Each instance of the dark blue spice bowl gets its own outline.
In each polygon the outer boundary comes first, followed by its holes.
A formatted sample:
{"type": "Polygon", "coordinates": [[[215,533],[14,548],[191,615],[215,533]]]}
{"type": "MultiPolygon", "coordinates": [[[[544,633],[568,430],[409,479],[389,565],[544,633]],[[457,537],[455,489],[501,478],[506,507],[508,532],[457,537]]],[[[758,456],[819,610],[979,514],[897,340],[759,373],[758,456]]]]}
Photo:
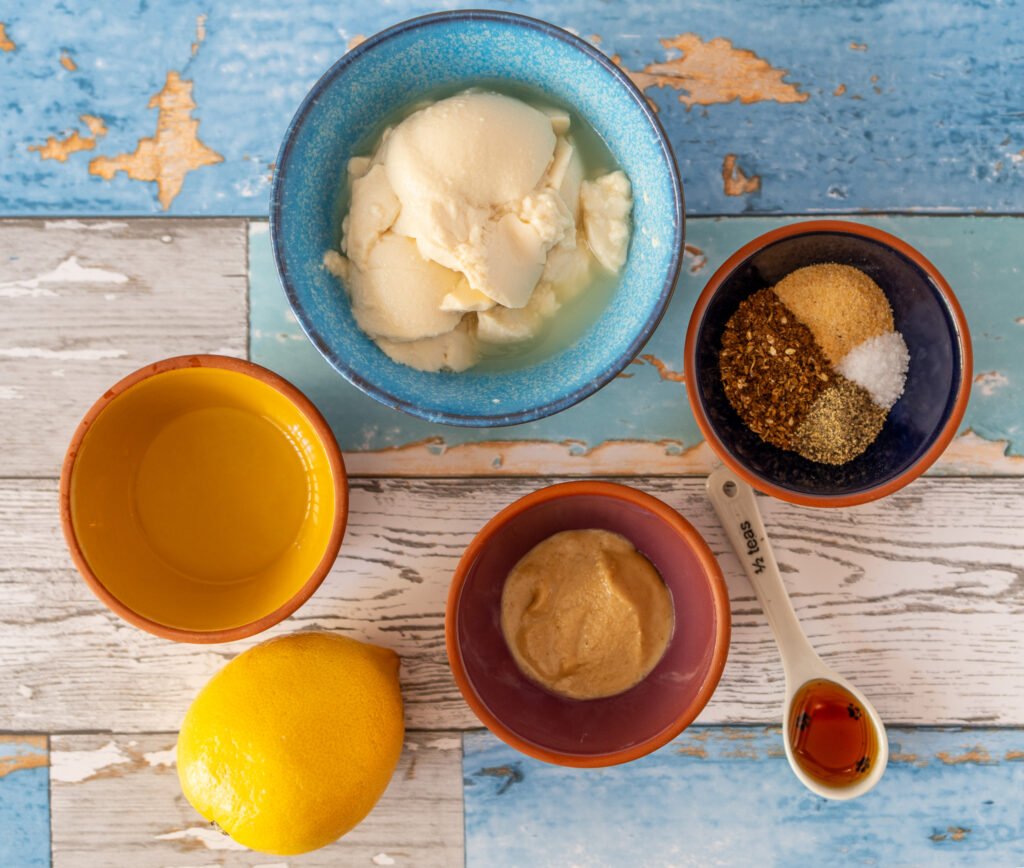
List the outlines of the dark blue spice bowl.
{"type": "Polygon", "coordinates": [[[822,220],[796,223],[763,234],[739,250],[713,275],[696,304],[687,330],[685,353],[686,384],[692,410],[711,448],[728,467],[758,490],[795,504],[823,507],[848,506],[873,501],[903,487],[925,471],[947,447],[959,428],[969,397],[972,366],[971,342],[965,317],[949,285],[935,267],[908,243],[876,228],[851,222],[822,220]],[[893,309],[895,327],[906,343],[911,357],[904,393],[893,407],[878,438],[863,454],[839,467],[815,462],[766,443],[741,420],[724,393],[718,359],[725,325],[743,300],[801,267],[829,262],[854,266],[869,275],[883,289],[893,309]]]}
{"type": "Polygon", "coordinates": [[[484,11],[441,12],[406,21],[377,34],[339,59],[310,90],[289,126],[276,165],[270,208],[270,229],[275,257],[286,295],[301,327],[326,360],[345,378],[381,403],[434,422],[480,427],[517,424],[545,417],[575,404],[605,385],[635,357],[654,331],[670,300],[681,260],[684,234],[683,198],[673,153],[649,103],[621,69],[595,47],[554,25],[512,13],[484,11]],[[391,361],[355,323],[344,287],[322,264],[325,250],[338,247],[344,206],[342,184],[349,157],[367,153],[385,118],[439,88],[466,87],[483,82],[499,82],[530,88],[554,102],[572,107],[604,141],[616,162],[629,176],[634,191],[633,230],[627,259],[612,298],[588,331],[571,345],[531,366],[499,372],[429,373],[391,361]]]}

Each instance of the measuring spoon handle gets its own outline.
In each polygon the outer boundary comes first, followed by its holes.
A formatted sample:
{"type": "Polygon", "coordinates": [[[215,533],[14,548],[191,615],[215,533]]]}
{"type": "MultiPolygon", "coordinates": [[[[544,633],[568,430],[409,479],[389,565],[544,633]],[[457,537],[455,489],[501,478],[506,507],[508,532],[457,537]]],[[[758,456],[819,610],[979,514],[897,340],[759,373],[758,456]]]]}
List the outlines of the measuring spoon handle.
{"type": "Polygon", "coordinates": [[[788,682],[797,687],[824,666],[803,632],[785,587],[757,505],[753,489],[724,465],[712,472],[706,482],[708,495],[742,566],[754,589],[765,613],[779,649],[788,682]]]}

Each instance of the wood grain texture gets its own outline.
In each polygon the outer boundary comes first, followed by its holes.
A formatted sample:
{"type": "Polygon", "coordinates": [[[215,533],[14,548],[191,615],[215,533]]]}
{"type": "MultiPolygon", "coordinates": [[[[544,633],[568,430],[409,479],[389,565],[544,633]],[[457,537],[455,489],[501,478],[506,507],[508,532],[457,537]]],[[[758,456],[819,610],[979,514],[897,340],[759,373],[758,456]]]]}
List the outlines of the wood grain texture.
{"type": "MultiPolygon", "coordinates": [[[[594,3],[587,0],[494,0],[488,5],[550,20],[588,37],[632,73],[658,111],[679,161],[692,213],[813,212],[898,209],[1022,211],[1024,195],[1024,123],[1016,96],[1024,68],[1019,1],[942,3],[940,12],[922,0],[839,4],[824,2],[753,4],[712,0],[594,3]],[[723,179],[723,164],[731,156],[736,168],[723,179]]],[[[7,214],[158,213],[264,216],[267,212],[269,176],[288,122],[308,88],[359,38],[439,7],[435,0],[340,5],[328,0],[305,2],[300,15],[275,0],[185,0],[172,4],[94,4],[84,0],[48,0],[15,8],[4,16],[12,51],[0,53],[0,68],[12,83],[5,139],[0,144],[0,210],[7,214]],[[71,133],[83,113],[103,118],[110,130],[94,150],[71,155],[66,162],[44,161],[28,148],[71,133]],[[159,95],[173,73],[197,105],[160,134],[159,95]],[[138,153],[132,174],[105,178],[111,157],[138,153]],[[169,163],[184,177],[179,193],[151,182],[168,176],[169,163]],[[76,58],[73,71],[58,64],[62,49],[76,58]]],[[[442,4],[445,8],[475,6],[469,0],[442,4]]]]}
{"type": "Polygon", "coordinates": [[[58,736],[53,739],[51,773],[53,808],[53,863],[56,868],[192,868],[196,866],[313,868],[317,866],[384,865],[447,868],[463,865],[461,739],[454,733],[409,733],[400,763],[385,795],[364,822],[337,843],[303,856],[277,857],[256,853],[241,847],[201,817],[182,795],[174,762],[175,734],[119,734],[58,736]]]}
{"type": "Polygon", "coordinates": [[[0,363],[0,410],[7,420],[0,459],[0,476],[56,477],[71,434],[90,405],[112,384],[142,365],[173,355],[212,352],[244,357],[247,340],[246,230],[244,220],[199,220],[93,221],[63,220],[59,221],[0,221],[0,363]]]}
{"type": "MultiPolygon", "coordinates": [[[[1024,609],[1024,485],[1018,480],[925,479],[881,502],[844,510],[809,510],[762,498],[760,504],[801,622],[825,661],[859,685],[889,723],[1024,725],[1024,635],[1019,626],[1024,609]]],[[[146,732],[175,730],[191,698],[220,665],[257,640],[201,648],[160,640],[125,624],[96,601],[70,565],[58,532],[55,482],[0,481],[0,719],[21,730],[146,732]]],[[[353,481],[349,525],[338,562],[315,596],[295,615],[260,638],[310,627],[331,630],[394,648],[403,658],[402,682],[410,728],[461,729],[479,725],[453,685],[444,650],[443,613],[452,570],[474,533],[499,509],[542,484],[535,480],[363,480],[353,481]]],[[[668,502],[691,521],[720,558],[732,599],[733,631],[730,655],[720,687],[700,719],[706,723],[773,723],[779,717],[783,686],[781,666],[766,621],[705,497],[702,479],[639,479],[631,482],[668,502]]]]}
{"type": "Polygon", "coordinates": [[[829,802],[806,791],[785,762],[780,728],[693,727],[657,753],[627,765],[601,770],[567,770],[527,759],[485,732],[465,735],[466,863],[492,868],[585,866],[781,866],[846,864],[896,866],[1017,866],[1024,855],[1024,825],[1019,798],[1024,786],[1024,730],[888,729],[892,756],[884,777],[870,794],[848,802],[829,802]]]}

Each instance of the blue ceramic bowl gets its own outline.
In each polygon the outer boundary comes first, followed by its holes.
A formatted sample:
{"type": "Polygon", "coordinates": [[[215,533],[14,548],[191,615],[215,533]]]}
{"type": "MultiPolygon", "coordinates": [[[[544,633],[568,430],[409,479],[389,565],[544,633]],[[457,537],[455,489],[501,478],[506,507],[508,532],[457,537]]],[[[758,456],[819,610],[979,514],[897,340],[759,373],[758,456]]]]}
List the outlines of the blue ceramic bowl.
{"type": "Polygon", "coordinates": [[[969,398],[972,364],[971,344],[966,320],[950,287],[932,263],[904,241],[870,226],[849,222],[824,220],[795,223],[762,235],[735,253],[712,277],[695,306],[687,332],[685,360],[687,390],[692,409],[708,443],[725,464],[755,488],[790,502],[808,506],[848,506],[875,500],[901,488],[923,473],[938,457],[957,433],[969,398]],[[893,309],[895,327],[907,344],[910,360],[904,394],[893,407],[878,438],[864,453],[843,466],[820,464],[766,443],[743,423],[723,392],[718,360],[724,326],[743,300],[761,288],[769,287],[797,268],[825,261],[851,265],[867,273],[883,289],[893,309]]]}
{"type": "Polygon", "coordinates": [[[271,202],[271,233],[276,260],[288,299],[302,328],[325,358],[349,381],[382,403],[431,421],[478,427],[516,424],[544,417],[575,404],[607,383],[633,359],[653,332],[669,302],[680,263],[684,237],[683,199],[672,150],[648,103],[623,72],[594,47],[553,25],[515,14],[481,11],[430,14],[384,30],[342,57],[309,92],[292,121],[278,157],[271,202]],[[631,181],[634,193],[633,231],[628,258],[615,293],[597,322],[575,344],[531,367],[499,373],[425,373],[393,362],[356,325],[340,282],[322,267],[323,252],[337,245],[341,232],[341,189],[348,159],[373,145],[367,137],[380,129],[382,119],[435,89],[491,79],[524,84],[574,108],[598,133],[631,181]]]}

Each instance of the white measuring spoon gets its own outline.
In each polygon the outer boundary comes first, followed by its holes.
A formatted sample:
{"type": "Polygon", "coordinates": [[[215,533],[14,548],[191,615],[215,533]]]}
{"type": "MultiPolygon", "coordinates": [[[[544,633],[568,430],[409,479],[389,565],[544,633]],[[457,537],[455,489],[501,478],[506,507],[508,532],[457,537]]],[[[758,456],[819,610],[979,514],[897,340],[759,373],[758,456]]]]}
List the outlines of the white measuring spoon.
{"type": "Polygon", "coordinates": [[[823,663],[803,633],[783,582],[757,506],[753,489],[724,466],[709,474],[707,481],[708,494],[730,541],[760,601],[774,635],[783,662],[786,686],[783,713],[783,737],[787,759],[798,779],[812,792],[829,799],[844,800],[860,796],[872,789],[884,773],[888,759],[888,743],[884,724],[873,706],[859,690],[823,663]],[[815,742],[819,752],[828,750],[829,738],[837,734],[836,723],[847,726],[844,731],[862,729],[868,747],[864,752],[867,759],[846,767],[846,774],[839,774],[835,766],[823,766],[836,772],[831,774],[813,760],[815,742]],[[827,681],[849,694],[850,706],[838,710],[849,715],[850,721],[835,718],[836,705],[811,704],[797,721],[793,719],[795,698],[805,706],[802,688],[827,681]],[[852,777],[851,782],[839,784],[827,782],[830,777],[834,780],[852,777]],[[815,711],[820,712],[820,731],[812,732],[817,720],[815,711]]]}

